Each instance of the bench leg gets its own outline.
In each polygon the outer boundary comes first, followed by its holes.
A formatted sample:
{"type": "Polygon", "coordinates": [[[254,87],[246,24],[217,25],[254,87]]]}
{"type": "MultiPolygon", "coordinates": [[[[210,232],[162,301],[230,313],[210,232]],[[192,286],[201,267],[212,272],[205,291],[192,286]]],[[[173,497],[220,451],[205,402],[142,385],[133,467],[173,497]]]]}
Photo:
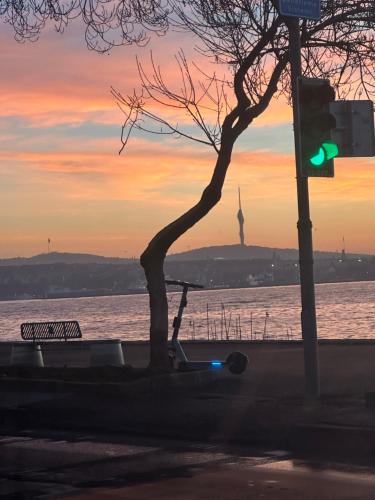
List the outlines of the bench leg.
{"type": "Polygon", "coordinates": [[[12,346],[10,361],[10,365],[15,366],[43,367],[44,365],[43,357],[40,344],[16,344],[12,346]]]}

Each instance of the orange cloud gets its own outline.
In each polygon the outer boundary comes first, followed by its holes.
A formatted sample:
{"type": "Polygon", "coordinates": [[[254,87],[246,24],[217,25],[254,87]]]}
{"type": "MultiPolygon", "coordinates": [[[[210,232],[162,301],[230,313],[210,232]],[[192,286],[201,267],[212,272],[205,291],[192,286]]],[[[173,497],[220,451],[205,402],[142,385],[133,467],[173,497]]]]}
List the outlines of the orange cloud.
{"type": "MultiPolygon", "coordinates": [[[[133,48],[123,47],[104,57],[86,50],[83,40],[67,32],[63,36],[48,34],[35,44],[16,44],[3,30],[0,34],[0,44],[5,48],[0,55],[2,70],[0,82],[0,117],[20,117],[25,131],[21,141],[9,120],[3,120],[0,156],[2,176],[0,203],[3,236],[7,240],[1,251],[10,254],[30,253],[45,250],[45,238],[50,235],[60,250],[88,251],[110,255],[123,255],[124,249],[131,255],[138,255],[156,231],[182,213],[198,200],[212,174],[216,156],[212,150],[168,137],[133,138],[125,152],[118,157],[120,126],[123,118],[109,92],[111,84],[126,94],[138,85],[133,48]],[[90,125],[117,125],[114,137],[109,127],[103,127],[107,136],[99,138],[100,128],[90,135],[90,125]],[[78,126],[87,121],[88,126],[83,133],[78,126]]],[[[184,250],[189,247],[238,242],[237,187],[241,186],[247,243],[274,246],[296,246],[296,227],[297,213],[294,155],[277,153],[276,146],[286,151],[290,146],[281,140],[267,145],[260,127],[292,122],[291,110],[281,99],[273,101],[266,113],[256,120],[234,151],[220,203],[195,227],[176,243],[174,250],[184,250]],[[246,150],[246,137],[253,138],[254,151],[246,150]]],[[[375,249],[373,215],[375,208],[373,195],[375,180],[374,159],[336,160],[336,175],[334,179],[310,179],[310,198],[317,248],[333,248],[343,235],[351,234],[357,249],[375,249]]],[[[179,86],[175,63],[169,51],[159,47],[155,59],[162,67],[166,80],[179,86]]],[[[188,123],[187,118],[171,109],[167,115],[173,122],[188,123]]],[[[143,61],[148,59],[148,48],[141,53],[143,61]]]]}
{"type": "MultiPolygon", "coordinates": [[[[139,89],[139,78],[136,67],[135,56],[137,51],[146,69],[150,75],[150,52],[148,48],[142,50],[129,47],[123,47],[106,55],[101,55],[87,50],[81,36],[67,32],[63,36],[49,33],[34,44],[19,44],[12,40],[10,33],[4,32],[0,34],[0,44],[8,49],[1,54],[1,64],[4,69],[0,83],[0,116],[21,116],[27,118],[31,124],[40,127],[47,127],[64,123],[77,124],[90,120],[100,123],[113,123],[120,124],[123,118],[119,112],[115,101],[110,94],[110,87],[113,86],[125,95],[131,94],[134,88],[139,89]]],[[[169,40],[173,40],[173,36],[154,41],[153,45],[155,64],[160,67],[164,79],[176,92],[180,92],[184,85],[179,73],[174,53],[183,42],[180,35],[176,45],[175,39],[172,51],[164,49],[169,40]]],[[[280,123],[290,120],[290,111],[281,100],[273,102],[270,111],[256,121],[256,125],[280,123]]],[[[174,123],[178,122],[184,124],[191,123],[191,119],[187,114],[175,109],[166,109],[158,103],[154,103],[152,108],[156,113],[161,114],[174,123]]],[[[215,113],[206,109],[204,112],[208,122],[215,120],[215,113]]],[[[204,66],[198,54],[194,52],[194,61],[199,65],[204,66]]],[[[212,107],[212,103],[207,98],[202,101],[203,107],[212,107]]],[[[199,72],[191,65],[192,74],[199,78],[199,72]]],[[[192,52],[187,45],[187,53],[192,52]]],[[[198,85],[197,94],[201,93],[198,85]]]]}

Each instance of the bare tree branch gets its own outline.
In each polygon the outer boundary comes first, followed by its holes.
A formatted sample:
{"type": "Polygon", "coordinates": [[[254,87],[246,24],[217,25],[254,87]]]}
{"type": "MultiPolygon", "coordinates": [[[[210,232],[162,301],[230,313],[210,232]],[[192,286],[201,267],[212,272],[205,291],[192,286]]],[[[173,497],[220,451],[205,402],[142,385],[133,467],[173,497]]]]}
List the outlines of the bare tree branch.
{"type": "Polygon", "coordinates": [[[165,34],[169,27],[169,20],[172,10],[169,0],[61,0],[0,0],[0,18],[13,27],[15,38],[19,41],[36,41],[45,27],[52,23],[58,32],[63,32],[67,25],[75,19],[80,18],[85,26],[85,37],[88,48],[100,52],[106,52],[114,46],[135,44],[142,45],[147,43],[152,32],[158,35],[165,34]]]}

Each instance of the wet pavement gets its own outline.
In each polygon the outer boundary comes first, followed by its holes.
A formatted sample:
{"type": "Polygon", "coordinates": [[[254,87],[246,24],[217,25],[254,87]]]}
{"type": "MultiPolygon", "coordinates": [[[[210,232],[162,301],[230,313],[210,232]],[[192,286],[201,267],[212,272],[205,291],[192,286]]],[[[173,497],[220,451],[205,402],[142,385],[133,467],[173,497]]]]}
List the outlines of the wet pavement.
{"type": "Polygon", "coordinates": [[[0,499],[39,499],[58,498],[79,500],[117,498],[133,500],[143,499],[214,500],[270,499],[285,500],[366,499],[373,500],[375,488],[375,470],[372,465],[354,466],[347,463],[327,463],[321,460],[302,460],[285,451],[256,447],[128,436],[117,434],[105,434],[57,431],[46,432],[26,430],[18,433],[3,433],[0,437],[0,499]]]}

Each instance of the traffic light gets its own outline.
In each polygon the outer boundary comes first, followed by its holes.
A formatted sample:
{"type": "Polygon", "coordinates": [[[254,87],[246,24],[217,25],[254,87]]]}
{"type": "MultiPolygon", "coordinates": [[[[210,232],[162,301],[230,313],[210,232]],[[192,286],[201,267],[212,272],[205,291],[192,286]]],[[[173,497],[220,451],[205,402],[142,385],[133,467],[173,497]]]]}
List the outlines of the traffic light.
{"type": "Polygon", "coordinates": [[[336,120],[334,114],[330,113],[329,104],[335,100],[335,93],[328,80],[311,78],[299,77],[298,82],[299,122],[301,141],[301,162],[300,160],[301,175],[307,177],[334,177],[334,167],[333,160],[339,153],[338,144],[331,139],[331,131],[336,128],[336,120]]]}

